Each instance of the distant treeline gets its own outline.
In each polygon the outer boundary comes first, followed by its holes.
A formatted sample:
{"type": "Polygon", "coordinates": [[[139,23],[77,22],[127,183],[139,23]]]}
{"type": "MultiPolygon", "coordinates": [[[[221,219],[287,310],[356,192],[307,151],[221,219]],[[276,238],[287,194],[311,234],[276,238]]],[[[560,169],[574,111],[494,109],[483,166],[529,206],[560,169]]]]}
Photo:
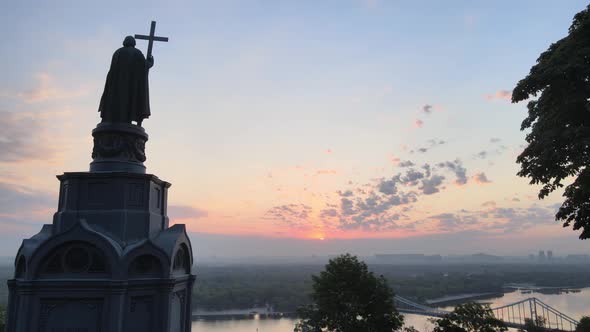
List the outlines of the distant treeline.
{"type": "MultiPolygon", "coordinates": [[[[536,265],[497,264],[491,265],[474,264],[436,265],[429,266],[376,264],[370,266],[371,270],[378,275],[383,275],[390,283],[396,294],[419,301],[450,295],[468,293],[501,292],[503,285],[510,283],[531,283],[540,286],[590,287],[590,266],[586,264],[576,265],[536,265]]],[[[243,264],[222,266],[198,265],[194,268],[197,278],[193,293],[194,308],[204,310],[245,309],[270,305],[275,311],[292,312],[300,305],[309,303],[309,296],[311,289],[311,275],[319,273],[325,267],[321,265],[290,264],[256,265],[243,264]]],[[[0,265],[0,304],[6,304],[8,295],[6,281],[12,274],[12,267],[0,265]]]]}
{"type": "MultiPolygon", "coordinates": [[[[370,265],[371,270],[378,275],[383,275],[390,283],[397,294],[419,301],[451,295],[466,293],[502,292],[502,286],[509,283],[532,283],[538,286],[590,287],[590,265],[532,265],[501,264],[489,265],[472,264],[462,265],[405,266],[385,265],[370,265]]],[[[197,308],[205,310],[243,309],[270,304],[274,310],[288,312],[293,311],[300,305],[309,303],[309,296],[311,289],[311,275],[316,274],[323,269],[323,265],[267,265],[263,266],[232,265],[228,266],[200,266],[196,267],[197,281],[193,294],[193,302],[197,308]]]]}

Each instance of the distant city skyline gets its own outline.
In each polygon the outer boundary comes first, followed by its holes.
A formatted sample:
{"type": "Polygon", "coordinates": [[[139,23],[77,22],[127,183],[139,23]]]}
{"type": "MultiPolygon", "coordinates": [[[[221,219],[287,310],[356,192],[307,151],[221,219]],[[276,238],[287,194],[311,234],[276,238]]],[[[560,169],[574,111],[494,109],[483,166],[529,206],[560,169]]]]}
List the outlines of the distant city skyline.
{"type": "MultiPolygon", "coordinates": [[[[0,28],[7,32],[0,47],[3,58],[3,77],[0,92],[0,256],[15,254],[20,241],[38,232],[42,224],[50,223],[57,206],[58,183],[54,176],[66,172],[88,170],[92,145],[91,131],[99,120],[98,105],[112,54],[127,35],[147,34],[151,19],[158,21],[158,35],[170,36],[170,42],[154,46],[155,65],[150,72],[151,117],[142,123],[151,137],[146,146],[148,171],[171,183],[169,203],[171,223],[187,223],[196,256],[284,255],[406,253],[527,255],[550,249],[557,255],[588,253],[588,242],[578,240],[578,233],[553,220],[562,199],[560,191],[543,200],[537,200],[538,186],[530,186],[527,179],[517,177],[516,157],[526,144],[519,125],[526,115],[526,104],[510,104],[511,90],[550,45],[566,35],[574,15],[586,7],[587,1],[422,2],[418,3],[377,0],[271,2],[267,1],[228,1],[106,2],[49,1],[21,1],[4,4],[0,28]]],[[[147,42],[138,40],[137,47],[146,53],[147,42]]]]}

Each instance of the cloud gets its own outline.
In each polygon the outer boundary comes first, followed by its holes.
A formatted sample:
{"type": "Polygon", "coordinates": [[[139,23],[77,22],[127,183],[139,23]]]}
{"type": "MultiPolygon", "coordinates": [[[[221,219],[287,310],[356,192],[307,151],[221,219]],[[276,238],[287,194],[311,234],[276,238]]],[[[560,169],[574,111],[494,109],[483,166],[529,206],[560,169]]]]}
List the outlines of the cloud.
{"type": "Polygon", "coordinates": [[[466,226],[476,224],[478,220],[470,216],[461,216],[457,214],[449,213],[443,213],[428,217],[428,219],[435,220],[436,222],[436,227],[438,231],[448,232],[463,228],[466,226]]]}
{"type": "Polygon", "coordinates": [[[504,222],[498,222],[488,227],[489,230],[496,230],[501,231],[504,233],[511,233],[520,232],[541,225],[554,224],[554,211],[548,208],[544,208],[536,206],[532,206],[527,208],[511,208],[497,207],[489,211],[480,212],[480,216],[504,222]]]}
{"type": "Polygon", "coordinates": [[[430,195],[440,192],[444,187],[445,176],[435,173],[435,169],[426,163],[417,169],[413,163],[407,163],[407,167],[404,172],[385,178],[378,179],[375,183],[367,184],[358,189],[336,192],[340,198],[339,203],[321,211],[320,215],[322,219],[326,219],[326,223],[342,230],[349,230],[358,229],[368,231],[378,231],[398,229],[402,228],[408,230],[408,223],[398,223],[409,219],[406,214],[411,209],[411,205],[419,200],[421,195],[430,195]]]}
{"type": "Polygon", "coordinates": [[[466,173],[466,169],[462,166],[462,162],[458,159],[457,159],[453,161],[449,161],[437,164],[437,166],[442,168],[446,168],[450,170],[455,174],[456,178],[455,184],[459,185],[463,185],[467,183],[468,179],[466,173]]]}
{"type": "Polygon", "coordinates": [[[412,161],[406,160],[407,161],[403,161],[399,162],[398,166],[401,167],[410,167],[415,165],[412,161]]]}
{"type": "Polygon", "coordinates": [[[439,139],[432,139],[428,140],[428,142],[430,145],[430,147],[434,147],[440,145],[446,144],[446,141],[439,139]]]}
{"type": "Polygon", "coordinates": [[[418,184],[418,180],[423,179],[425,175],[421,172],[417,171],[413,169],[409,169],[406,173],[401,179],[401,183],[405,185],[414,186],[418,184]]]}
{"type": "Polygon", "coordinates": [[[499,90],[493,94],[489,94],[485,95],[486,100],[490,101],[497,100],[506,100],[510,101],[512,97],[512,91],[506,90],[499,90]]]}
{"type": "Polygon", "coordinates": [[[397,191],[397,183],[401,181],[400,180],[399,176],[397,176],[387,180],[383,179],[382,179],[378,185],[378,191],[381,193],[388,195],[392,195],[396,193],[397,191]]]}
{"type": "Polygon", "coordinates": [[[427,141],[428,145],[428,147],[422,147],[415,149],[409,150],[411,151],[408,152],[412,154],[417,152],[420,153],[425,153],[427,152],[434,147],[446,144],[446,141],[438,139],[431,139],[427,141]]]}
{"type": "Polygon", "coordinates": [[[294,228],[306,228],[310,226],[310,222],[309,217],[312,210],[310,206],[303,204],[287,204],[273,207],[267,211],[264,218],[272,220],[288,226],[294,228]]]}
{"type": "Polygon", "coordinates": [[[354,195],[352,191],[351,190],[348,190],[344,191],[338,191],[337,193],[342,197],[350,197],[354,195]]]}
{"type": "Polygon", "coordinates": [[[440,175],[435,175],[429,178],[421,180],[421,187],[418,189],[425,195],[431,195],[439,192],[440,191],[439,186],[440,188],[443,183],[443,179],[444,181],[445,177],[440,175]]]}
{"type": "Polygon", "coordinates": [[[453,232],[476,231],[484,233],[501,234],[512,234],[522,232],[540,225],[552,224],[554,219],[554,209],[535,206],[524,208],[498,207],[496,201],[487,201],[482,204],[484,210],[469,211],[464,209],[453,212],[446,212],[433,215],[416,222],[422,227],[427,228],[436,233],[441,232],[453,232]]]}
{"type": "Polygon", "coordinates": [[[202,209],[184,205],[169,205],[168,210],[168,214],[171,220],[178,219],[197,219],[209,216],[208,215],[208,212],[202,209]]]}
{"type": "Polygon", "coordinates": [[[424,124],[424,122],[422,120],[418,119],[416,121],[415,119],[414,126],[416,128],[422,128],[424,124]]]}
{"type": "MultiPolygon", "coordinates": [[[[337,201],[327,202],[325,209],[320,209],[319,213],[324,229],[338,230],[388,231],[401,229],[412,232],[414,226],[407,214],[413,209],[413,205],[422,197],[438,193],[445,189],[447,184],[447,177],[440,173],[451,171],[455,178],[454,182],[460,185],[466,184],[468,180],[467,173],[460,160],[456,160],[439,163],[432,166],[426,163],[418,167],[411,161],[401,161],[402,171],[391,176],[376,179],[368,183],[344,190],[336,191],[337,201]]],[[[313,226],[308,218],[312,208],[303,204],[286,204],[274,207],[266,212],[265,218],[275,220],[294,228],[300,228],[313,226]]],[[[445,144],[440,140],[434,140],[432,144],[445,144]]],[[[462,216],[463,220],[471,221],[472,217],[462,216]]]]}
{"type": "Polygon", "coordinates": [[[422,108],[422,112],[428,114],[432,113],[433,109],[433,106],[429,104],[425,104],[422,108]]]}
{"type": "Polygon", "coordinates": [[[404,217],[402,208],[393,212],[394,208],[408,205],[416,201],[416,193],[411,190],[400,190],[400,186],[403,186],[416,177],[424,176],[412,170],[405,175],[399,174],[389,178],[381,178],[376,183],[368,185],[366,190],[350,190],[337,192],[340,198],[339,203],[321,211],[320,216],[326,225],[330,227],[334,227],[341,230],[349,230],[360,229],[368,231],[389,230],[394,229],[398,227],[397,221],[404,217]]]}
{"type": "Polygon", "coordinates": [[[474,181],[479,184],[487,184],[492,182],[489,180],[484,172],[481,172],[474,175],[473,178],[474,181]]]}
{"type": "Polygon", "coordinates": [[[480,159],[486,159],[488,156],[488,152],[484,150],[485,151],[481,151],[474,156],[475,158],[480,159]]]}
{"type": "Polygon", "coordinates": [[[508,147],[502,144],[498,144],[502,140],[498,138],[492,138],[491,137],[490,142],[493,146],[491,149],[487,150],[483,150],[479,152],[472,157],[475,159],[485,159],[492,156],[496,156],[500,155],[505,152],[508,148],[508,147]]]}

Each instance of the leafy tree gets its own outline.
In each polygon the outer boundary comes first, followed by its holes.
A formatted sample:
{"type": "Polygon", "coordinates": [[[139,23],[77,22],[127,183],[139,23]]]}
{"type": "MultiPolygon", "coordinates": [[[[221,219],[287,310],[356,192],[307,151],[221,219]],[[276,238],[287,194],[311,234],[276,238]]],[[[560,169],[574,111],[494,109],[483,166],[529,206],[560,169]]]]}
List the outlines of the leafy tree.
{"type": "Polygon", "coordinates": [[[515,103],[539,96],[538,98],[528,102],[528,115],[521,124],[521,130],[531,129],[526,138],[528,145],[516,160],[522,166],[517,175],[530,178],[530,183],[543,185],[538,194],[540,200],[556,189],[563,187],[562,181],[572,179],[573,183],[567,186],[563,195],[565,199],[556,215],[556,220],[563,222],[563,226],[567,227],[573,224],[573,230],[581,230],[580,239],[590,239],[590,161],[590,5],[586,9],[575,15],[568,36],[552,44],[549,49],[541,54],[527,76],[519,82],[513,91],[511,102],[515,103]]]}
{"type": "Polygon", "coordinates": [[[403,328],[403,332],[421,332],[419,331],[412,326],[408,326],[410,327],[405,327],[403,328]]]}
{"type": "Polygon", "coordinates": [[[0,305],[0,332],[4,332],[5,331],[6,317],[6,307],[2,305],[0,305]]]}
{"type": "Polygon", "coordinates": [[[590,316],[585,316],[581,318],[578,325],[577,326],[575,331],[578,332],[585,332],[590,331],[590,316]]]}
{"type": "Polygon", "coordinates": [[[403,323],[403,318],[397,311],[394,305],[393,293],[383,276],[377,277],[371,272],[369,272],[366,264],[350,254],[345,254],[330,260],[323,271],[318,276],[312,275],[312,290],[311,297],[314,304],[302,307],[298,311],[301,319],[294,331],[307,332],[329,331],[336,332],[374,332],[395,331],[401,328],[403,323]]]}
{"type": "Polygon", "coordinates": [[[507,328],[503,322],[495,317],[489,306],[480,304],[480,303],[471,302],[456,306],[452,313],[447,314],[440,319],[434,320],[435,326],[434,332],[503,332],[507,331],[507,328]]]}
{"type": "Polygon", "coordinates": [[[547,331],[545,327],[546,323],[545,318],[543,317],[538,317],[534,320],[530,318],[526,318],[525,321],[524,328],[520,329],[519,328],[519,332],[545,332],[547,331]]]}

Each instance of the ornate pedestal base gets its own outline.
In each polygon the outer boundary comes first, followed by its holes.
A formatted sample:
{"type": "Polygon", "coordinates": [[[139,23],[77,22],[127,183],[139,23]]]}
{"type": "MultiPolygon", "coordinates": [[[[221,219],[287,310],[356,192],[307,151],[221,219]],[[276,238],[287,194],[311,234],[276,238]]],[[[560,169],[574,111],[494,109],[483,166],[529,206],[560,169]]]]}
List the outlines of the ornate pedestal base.
{"type": "Polygon", "coordinates": [[[148,140],[148,136],[143,128],[135,125],[119,123],[100,123],[92,132],[94,140],[94,145],[92,155],[93,161],[90,165],[90,172],[122,172],[145,173],[146,169],[143,163],[146,159],[145,150],[145,144],[148,140]]]}

